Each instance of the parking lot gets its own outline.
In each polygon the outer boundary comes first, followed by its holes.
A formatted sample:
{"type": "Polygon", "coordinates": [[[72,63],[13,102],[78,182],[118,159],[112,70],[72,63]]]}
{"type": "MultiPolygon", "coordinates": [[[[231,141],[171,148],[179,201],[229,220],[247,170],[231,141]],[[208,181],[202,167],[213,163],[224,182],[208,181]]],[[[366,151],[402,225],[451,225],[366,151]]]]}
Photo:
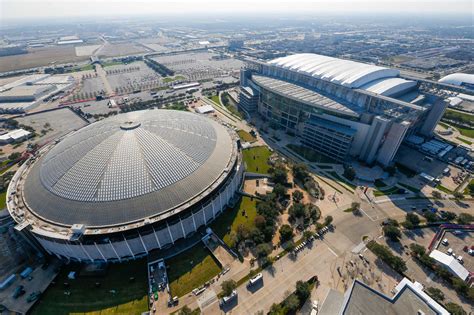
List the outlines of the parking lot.
{"type": "Polygon", "coordinates": [[[80,117],[78,115],[68,108],[61,108],[53,111],[37,113],[17,118],[18,123],[33,127],[38,136],[32,139],[31,141],[40,145],[44,144],[65,135],[74,130],[78,130],[88,123],[80,117]],[[42,135],[41,130],[47,130],[46,134],[42,135]]]}
{"type": "Polygon", "coordinates": [[[448,243],[447,245],[443,245],[441,241],[437,249],[447,254],[448,249],[452,249],[453,253],[452,255],[456,257],[461,256],[463,257],[463,264],[466,269],[470,271],[474,271],[474,256],[469,255],[466,251],[467,248],[471,248],[474,244],[474,232],[470,231],[463,230],[459,231],[445,231],[444,237],[443,235],[442,240],[447,239],[448,243]]]}
{"type": "Polygon", "coordinates": [[[152,59],[174,71],[178,74],[186,76],[191,81],[196,81],[209,79],[213,79],[220,76],[227,75],[231,73],[238,72],[243,65],[242,61],[212,52],[198,52],[194,53],[190,53],[153,57],[152,59]]]}
{"type": "Polygon", "coordinates": [[[106,78],[115,93],[122,94],[126,92],[133,92],[133,90],[145,88],[148,89],[157,88],[163,86],[161,76],[150,68],[142,61],[138,61],[130,64],[116,65],[104,68],[107,74],[106,78]]]}

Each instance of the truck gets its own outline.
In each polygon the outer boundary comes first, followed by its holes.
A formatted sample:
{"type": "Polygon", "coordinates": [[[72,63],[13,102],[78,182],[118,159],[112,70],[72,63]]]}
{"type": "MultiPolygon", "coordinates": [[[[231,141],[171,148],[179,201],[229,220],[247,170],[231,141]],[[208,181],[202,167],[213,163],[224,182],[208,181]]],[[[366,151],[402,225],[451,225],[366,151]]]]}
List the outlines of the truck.
{"type": "Polygon", "coordinates": [[[15,299],[16,299],[22,295],[26,293],[26,292],[23,285],[18,285],[20,286],[17,286],[13,293],[12,297],[15,299]]]}
{"type": "Polygon", "coordinates": [[[233,290],[231,294],[227,296],[225,296],[221,299],[220,304],[222,306],[226,305],[227,304],[235,298],[237,297],[237,291],[235,290],[233,290]]]}
{"type": "Polygon", "coordinates": [[[247,285],[247,287],[251,287],[252,286],[263,279],[263,277],[262,273],[258,273],[258,274],[254,276],[254,277],[250,279],[247,285]]]}

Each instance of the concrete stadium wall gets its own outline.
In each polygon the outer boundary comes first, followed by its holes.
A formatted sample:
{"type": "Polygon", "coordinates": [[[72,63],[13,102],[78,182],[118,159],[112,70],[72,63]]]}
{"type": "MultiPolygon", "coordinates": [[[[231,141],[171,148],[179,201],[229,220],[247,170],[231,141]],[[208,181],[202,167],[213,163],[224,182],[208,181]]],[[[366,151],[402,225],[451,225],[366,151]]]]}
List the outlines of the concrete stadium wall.
{"type": "Polygon", "coordinates": [[[145,235],[138,233],[138,237],[130,238],[124,238],[123,241],[113,241],[90,244],[86,244],[74,242],[55,242],[38,236],[34,236],[49,254],[54,255],[61,259],[69,259],[83,262],[106,261],[119,261],[142,257],[152,250],[172,246],[176,240],[186,237],[196,232],[198,228],[209,223],[217,217],[222,211],[226,209],[228,203],[239,190],[243,180],[244,170],[243,165],[239,165],[235,174],[212,200],[200,210],[172,225],[168,225],[164,228],[145,235]]]}

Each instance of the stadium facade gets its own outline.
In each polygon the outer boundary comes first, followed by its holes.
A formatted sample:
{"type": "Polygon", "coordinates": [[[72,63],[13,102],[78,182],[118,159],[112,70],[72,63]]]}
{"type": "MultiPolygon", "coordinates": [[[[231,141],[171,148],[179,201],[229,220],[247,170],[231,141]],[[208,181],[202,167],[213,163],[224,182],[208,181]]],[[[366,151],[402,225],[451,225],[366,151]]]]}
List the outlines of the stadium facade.
{"type": "Polygon", "coordinates": [[[299,137],[304,145],[317,150],[338,161],[345,161],[351,157],[370,164],[378,163],[384,166],[390,165],[401,143],[407,135],[418,134],[427,137],[431,137],[447,106],[445,102],[435,96],[422,93],[419,89],[419,82],[402,78],[398,70],[314,54],[296,54],[265,62],[247,60],[247,66],[241,72],[243,109],[254,115],[258,115],[272,127],[280,129],[299,137]],[[251,88],[258,101],[249,106],[248,88],[251,88]]]}
{"type": "Polygon", "coordinates": [[[7,206],[10,214],[17,223],[16,228],[29,238],[36,241],[49,253],[68,260],[92,262],[97,261],[122,261],[147,255],[151,250],[171,247],[178,240],[193,235],[199,228],[208,224],[232,203],[242,183],[244,170],[237,136],[227,128],[208,118],[192,113],[167,110],[147,110],[118,115],[89,125],[58,141],[43,148],[33,157],[23,164],[10,183],[7,193],[7,206]]]}

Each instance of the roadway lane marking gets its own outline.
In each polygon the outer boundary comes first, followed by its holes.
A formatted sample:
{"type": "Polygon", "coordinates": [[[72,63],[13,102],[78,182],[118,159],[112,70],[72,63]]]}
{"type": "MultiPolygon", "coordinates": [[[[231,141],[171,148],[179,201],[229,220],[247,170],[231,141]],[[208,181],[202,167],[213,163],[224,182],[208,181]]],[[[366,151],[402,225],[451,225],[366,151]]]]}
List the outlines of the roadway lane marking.
{"type": "Polygon", "coordinates": [[[374,221],[378,220],[373,218],[365,212],[361,207],[360,209],[371,221],[376,222],[374,221]]]}

